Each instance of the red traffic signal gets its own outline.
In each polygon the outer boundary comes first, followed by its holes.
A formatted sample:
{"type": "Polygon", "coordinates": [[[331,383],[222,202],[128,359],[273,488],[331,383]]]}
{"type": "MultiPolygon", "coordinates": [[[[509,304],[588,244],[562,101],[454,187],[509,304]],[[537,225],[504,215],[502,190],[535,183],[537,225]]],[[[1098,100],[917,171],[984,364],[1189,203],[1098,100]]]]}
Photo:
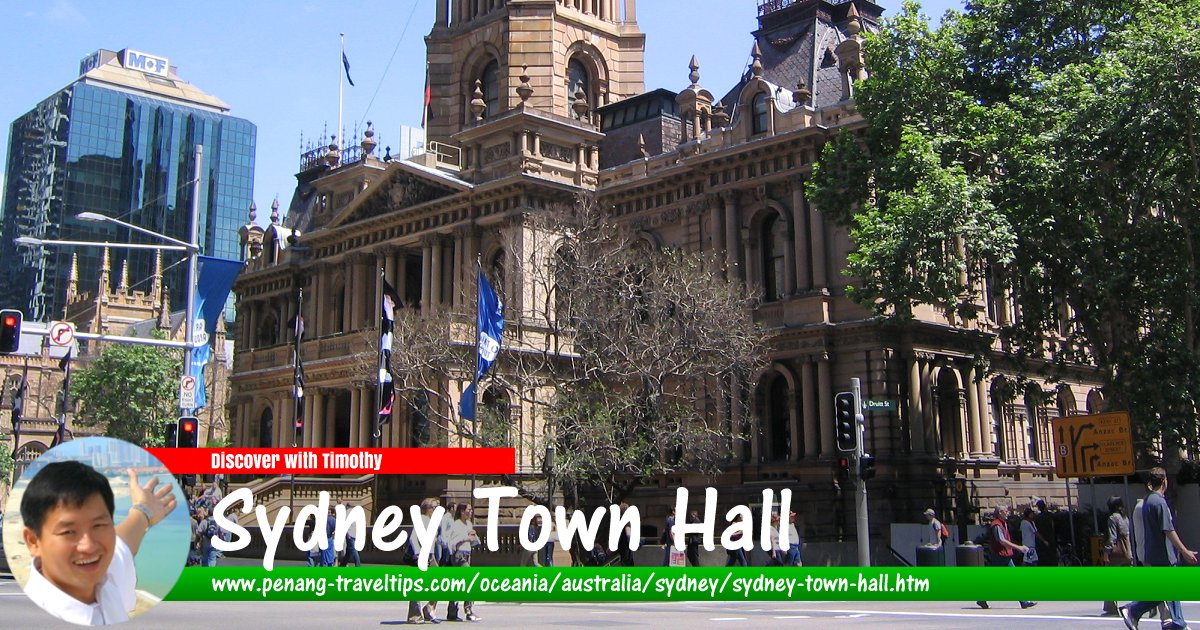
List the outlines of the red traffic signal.
{"type": "Polygon", "coordinates": [[[837,464],[838,464],[837,475],[838,480],[842,482],[848,481],[850,477],[850,459],[847,457],[839,457],[837,464]]]}
{"type": "Polygon", "coordinates": [[[198,446],[197,434],[198,432],[198,423],[195,417],[186,417],[179,418],[178,443],[179,448],[194,448],[198,446]]]}
{"type": "Polygon", "coordinates": [[[5,309],[0,312],[0,353],[13,353],[18,351],[20,343],[21,331],[21,327],[23,319],[23,313],[17,310],[5,309]]]}

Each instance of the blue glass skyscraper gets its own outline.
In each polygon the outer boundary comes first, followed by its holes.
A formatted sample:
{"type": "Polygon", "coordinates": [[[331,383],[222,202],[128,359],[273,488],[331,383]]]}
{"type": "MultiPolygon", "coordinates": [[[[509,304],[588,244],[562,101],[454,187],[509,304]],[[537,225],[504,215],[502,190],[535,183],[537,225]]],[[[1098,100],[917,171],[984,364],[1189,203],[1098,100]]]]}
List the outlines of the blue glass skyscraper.
{"type": "MultiPolygon", "coordinates": [[[[155,239],[109,223],[81,222],[74,217],[82,211],[98,212],[182,240],[187,240],[192,200],[195,145],[204,145],[200,198],[200,242],[202,254],[228,258],[239,258],[238,230],[251,203],[255,159],[256,125],[228,114],[230,106],[181,80],[166,59],[128,49],[118,52],[100,50],[82,60],[79,78],[12,123],[8,154],[7,185],[0,214],[0,306],[23,309],[30,320],[47,321],[63,317],[71,255],[78,254],[79,287],[96,287],[102,251],[98,248],[35,248],[14,246],[14,239],[23,235],[46,239],[154,243],[155,239]]],[[[148,283],[154,268],[154,252],[112,249],[115,269],[128,259],[130,281],[148,283]]],[[[172,304],[181,307],[185,301],[184,265],[169,266],[164,278],[172,304]]]]}

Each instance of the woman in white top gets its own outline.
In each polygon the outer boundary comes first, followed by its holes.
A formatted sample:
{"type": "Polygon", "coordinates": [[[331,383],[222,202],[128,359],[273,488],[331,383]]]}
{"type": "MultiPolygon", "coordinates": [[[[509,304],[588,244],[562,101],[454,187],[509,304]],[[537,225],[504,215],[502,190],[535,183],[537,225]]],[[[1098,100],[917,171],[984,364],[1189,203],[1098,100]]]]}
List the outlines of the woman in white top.
{"type": "MultiPolygon", "coordinates": [[[[445,542],[449,547],[452,554],[452,561],[451,566],[469,567],[473,548],[480,544],[479,538],[473,527],[473,511],[471,505],[466,503],[462,503],[456,506],[454,519],[449,526],[445,535],[445,542]]],[[[465,615],[464,619],[459,617],[459,602],[452,601],[448,603],[447,620],[452,621],[477,621],[482,618],[473,612],[473,601],[463,601],[461,606],[465,615]]]]}

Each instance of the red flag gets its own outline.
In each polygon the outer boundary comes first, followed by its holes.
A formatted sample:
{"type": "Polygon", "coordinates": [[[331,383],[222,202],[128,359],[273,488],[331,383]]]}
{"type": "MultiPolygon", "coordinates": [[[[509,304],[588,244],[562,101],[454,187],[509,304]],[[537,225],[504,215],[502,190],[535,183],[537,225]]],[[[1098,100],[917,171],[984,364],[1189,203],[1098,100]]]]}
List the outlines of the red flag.
{"type": "Polygon", "coordinates": [[[423,110],[422,129],[425,129],[431,116],[431,88],[429,78],[428,64],[427,63],[424,95],[423,110]]]}

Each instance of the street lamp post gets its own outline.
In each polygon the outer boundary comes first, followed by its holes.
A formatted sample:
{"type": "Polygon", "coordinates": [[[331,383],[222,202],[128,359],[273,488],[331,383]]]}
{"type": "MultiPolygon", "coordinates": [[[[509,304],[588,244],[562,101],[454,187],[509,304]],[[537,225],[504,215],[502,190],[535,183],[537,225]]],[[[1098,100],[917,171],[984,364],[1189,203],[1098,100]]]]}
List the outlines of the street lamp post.
{"type": "MultiPolygon", "coordinates": [[[[203,145],[196,145],[194,155],[194,170],[192,184],[191,214],[188,241],[183,241],[118,219],[94,212],[83,212],[76,215],[76,219],[92,222],[109,222],[174,244],[172,245],[121,244],[120,246],[132,249],[150,249],[180,251],[187,251],[188,265],[186,285],[185,336],[185,346],[183,372],[184,376],[190,376],[192,372],[193,351],[195,347],[195,320],[196,302],[195,298],[198,274],[200,198],[203,151],[203,145]]],[[[56,242],[52,244],[79,244],[94,245],[97,243],[86,243],[56,242]]],[[[194,410],[181,408],[181,412],[190,412],[194,410]]]]}

